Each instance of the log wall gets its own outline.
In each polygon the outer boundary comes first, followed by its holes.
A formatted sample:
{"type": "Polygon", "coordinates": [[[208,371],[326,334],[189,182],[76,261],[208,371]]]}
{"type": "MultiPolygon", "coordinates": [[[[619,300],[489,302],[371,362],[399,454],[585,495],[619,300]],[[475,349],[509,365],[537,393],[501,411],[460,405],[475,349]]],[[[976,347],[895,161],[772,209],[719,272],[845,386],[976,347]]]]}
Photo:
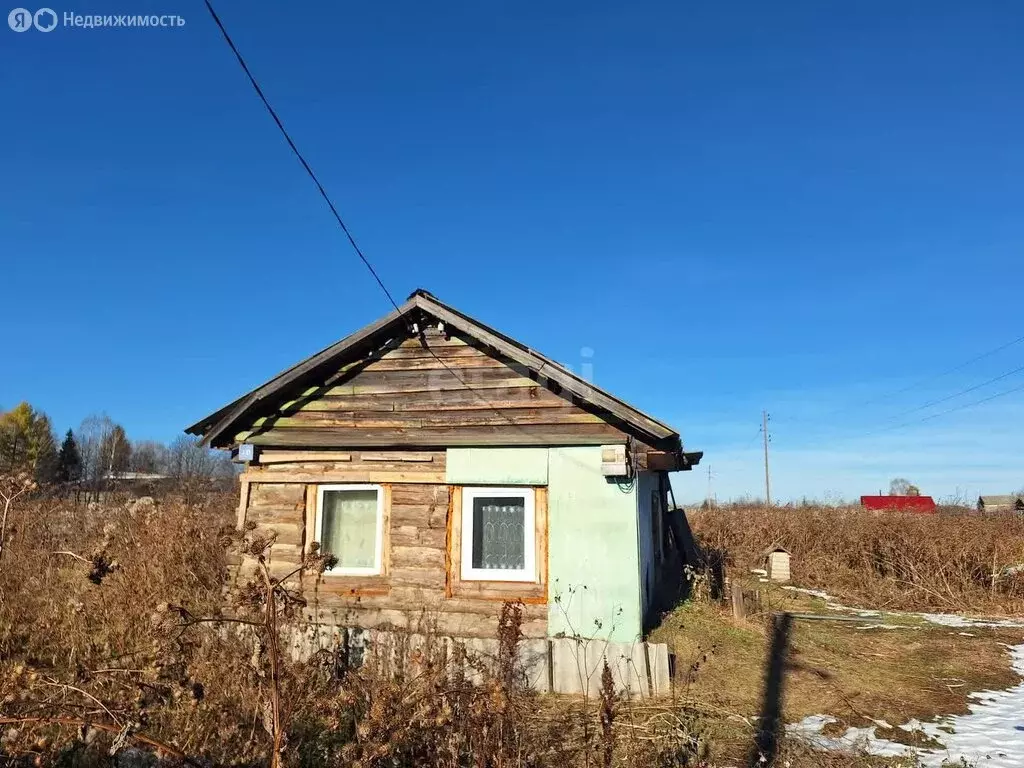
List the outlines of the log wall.
{"type": "MultiPolygon", "coordinates": [[[[317,498],[316,483],[377,483],[385,490],[384,574],[370,577],[326,575],[319,580],[304,576],[301,590],[308,603],[306,619],[334,625],[367,628],[422,628],[422,622],[436,623],[436,631],[449,636],[494,638],[503,599],[525,598],[523,633],[528,637],[545,637],[547,632],[546,586],[525,585],[497,590],[451,583],[450,546],[455,490],[445,483],[445,451],[332,451],[331,461],[316,460],[317,453],[263,451],[259,466],[251,466],[243,475],[238,524],[254,523],[259,531],[278,537],[270,550],[270,565],[276,574],[288,573],[300,563],[304,549],[312,541],[317,498]]],[[[251,559],[243,560],[240,574],[249,573],[255,564],[251,559]]]]}

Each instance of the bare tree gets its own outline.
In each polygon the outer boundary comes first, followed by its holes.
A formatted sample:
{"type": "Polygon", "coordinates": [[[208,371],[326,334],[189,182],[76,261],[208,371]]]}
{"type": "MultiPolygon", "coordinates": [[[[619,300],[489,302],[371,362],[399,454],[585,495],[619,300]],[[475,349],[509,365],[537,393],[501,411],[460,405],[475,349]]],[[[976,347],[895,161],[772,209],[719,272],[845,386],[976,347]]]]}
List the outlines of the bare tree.
{"type": "Polygon", "coordinates": [[[124,429],[118,424],[114,424],[113,427],[100,444],[100,456],[103,466],[103,474],[107,477],[113,477],[121,474],[129,469],[131,446],[124,429]]]}
{"type": "Polygon", "coordinates": [[[143,473],[160,473],[166,470],[168,450],[166,446],[158,442],[150,440],[132,441],[129,467],[131,471],[143,473]]]}
{"type": "Polygon", "coordinates": [[[175,439],[168,448],[166,464],[167,472],[170,476],[180,480],[210,479],[220,477],[230,477],[234,472],[234,467],[227,456],[221,452],[211,450],[202,446],[198,439],[182,435],[175,439]]]}
{"type": "Polygon", "coordinates": [[[891,480],[889,486],[889,494],[895,496],[904,496],[911,495],[910,491],[914,486],[906,478],[896,478],[891,480]]]}
{"type": "Polygon", "coordinates": [[[113,421],[104,413],[87,416],[81,423],[77,432],[77,437],[82,465],[82,477],[88,481],[95,481],[100,479],[106,471],[106,466],[102,456],[101,447],[105,443],[109,443],[110,437],[115,425],[113,421]]]}

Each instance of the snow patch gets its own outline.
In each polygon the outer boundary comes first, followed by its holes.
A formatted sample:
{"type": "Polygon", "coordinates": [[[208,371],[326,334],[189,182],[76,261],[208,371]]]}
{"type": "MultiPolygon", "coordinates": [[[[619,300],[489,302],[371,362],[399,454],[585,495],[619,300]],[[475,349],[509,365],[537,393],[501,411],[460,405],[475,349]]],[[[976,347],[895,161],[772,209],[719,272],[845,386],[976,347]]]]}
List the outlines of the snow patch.
{"type": "MultiPolygon", "coordinates": [[[[913,720],[898,727],[908,732],[919,731],[939,744],[941,748],[909,746],[878,737],[875,729],[884,721],[873,721],[877,725],[865,728],[850,728],[840,737],[828,737],[821,733],[826,724],[837,722],[835,718],[825,715],[813,715],[787,727],[787,732],[823,749],[842,751],[863,750],[873,755],[891,757],[914,753],[927,768],[940,768],[944,761],[958,761],[963,759],[982,768],[1019,768],[1024,762],[1024,682],[1006,690],[970,693],[969,714],[945,716],[928,723],[913,720]]],[[[1017,674],[1024,676],[1024,644],[1011,647],[1012,667],[1017,674]]]]}
{"type": "Polygon", "coordinates": [[[831,596],[827,593],[823,591],[787,585],[782,587],[783,589],[809,595],[821,599],[826,600],[827,602],[832,600],[831,596]]]}

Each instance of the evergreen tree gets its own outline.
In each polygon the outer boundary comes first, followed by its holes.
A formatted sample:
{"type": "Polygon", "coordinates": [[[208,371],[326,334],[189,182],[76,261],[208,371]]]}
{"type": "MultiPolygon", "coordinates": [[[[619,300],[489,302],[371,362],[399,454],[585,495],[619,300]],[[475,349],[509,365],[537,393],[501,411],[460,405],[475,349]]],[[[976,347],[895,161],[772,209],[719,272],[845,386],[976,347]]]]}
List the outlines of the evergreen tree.
{"type": "Polygon", "coordinates": [[[36,480],[43,483],[52,481],[56,466],[57,450],[50,420],[44,413],[34,410],[27,402],[23,402],[11,410],[0,415],[0,472],[13,473],[30,472],[36,480]]]}
{"type": "Polygon", "coordinates": [[[58,458],[58,450],[56,438],[49,417],[38,411],[30,429],[30,441],[34,478],[39,485],[47,485],[56,481],[58,458]]]}
{"type": "Polygon", "coordinates": [[[0,471],[13,474],[32,468],[30,449],[30,435],[35,416],[33,409],[27,402],[22,402],[11,410],[0,415],[0,471]]]}
{"type": "Polygon", "coordinates": [[[72,430],[68,429],[58,455],[57,478],[59,482],[75,482],[82,478],[82,460],[76,439],[72,430]]]}

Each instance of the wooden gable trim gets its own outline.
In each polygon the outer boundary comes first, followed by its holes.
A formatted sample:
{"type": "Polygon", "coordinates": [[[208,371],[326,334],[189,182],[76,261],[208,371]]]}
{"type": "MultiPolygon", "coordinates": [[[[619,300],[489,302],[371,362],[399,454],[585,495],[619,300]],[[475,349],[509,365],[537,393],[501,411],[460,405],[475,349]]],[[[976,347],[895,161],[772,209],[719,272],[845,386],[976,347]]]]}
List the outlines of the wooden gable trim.
{"type": "Polygon", "coordinates": [[[397,326],[416,307],[415,302],[409,300],[396,310],[279,374],[268,382],[240,398],[230,405],[194,424],[184,431],[191,434],[204,434],[202,444],[211,446],[256,404],[286,388],[317,370],[320,366],[331,362],[340,356],[355,349],[364,343],[368,343],[383,332],[397,326]],[[219,416],[214,425],[209,424],[219,416]]]}
{"type": "MultiPolygon", "coordinates": [[[[398,309],[282,373],[253,391],[189,427],[186,432],[203,435],[203,445],[224,447],[235,440],[235,428],[260,404],[284,393],[290,392],[328,365],[336,365],[347,359],[352,360],[378,348],[396,333],[409,338],[415,326],[413,322],[423,322],[420,312],[447,324],[484,347],[487,354],[495,354],[523,367],[543,386],[570,401],[594,409],[613,426],[620,424],[630,427],[639,439],[653,447],[675,452],[680,449],[679,435],[670,427],[654,419],[577,376],[552,360],[442,303],[425,291],[417,291],[398,309]]],[[[571,438],[567,444],[575,444],[571,438]]]]}
{"type": "Polygon", "coordinates": [[[544,357],[435,300],[417,293],[413,298],[421,309],[493,349],[502,355],[524,366],[542,378],[555,382],[563,389],[585,402],[605,410],[646,433],[657,440],[670,439],[679,436],[674,430],[575,375],[548,358],[544,357]]]}

